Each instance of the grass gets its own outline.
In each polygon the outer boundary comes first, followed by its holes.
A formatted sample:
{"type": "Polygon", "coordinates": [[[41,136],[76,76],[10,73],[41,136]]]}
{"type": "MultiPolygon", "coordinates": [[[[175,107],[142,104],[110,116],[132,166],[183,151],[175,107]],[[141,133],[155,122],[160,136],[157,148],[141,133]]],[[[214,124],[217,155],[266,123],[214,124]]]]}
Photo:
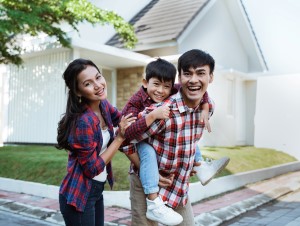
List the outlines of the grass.
{"type": "MultiPolygon", "coordinates": [[[[0,148],[0,177],[3,177],[36,182],[54,185],[60,185],[61,182],[66,172],[67,156],[67,152],[55,148],[51,146],[27,145],[19,145],[17,146],[5,146],[0,148]]],[[[201,149],[203,156],[215,159],[219,158],[226,155],[232,159],[225,169],[217,176],[222,176],[263,168],[295,161],[296,159],[282,152],[270,149],[256,148],[247,146],[245,147],[205,147],[201,149]]],[[[129,190],[128,172],[129,166],[129,161],[125,155],[119,152],[113,159],[113,170],[116,181],[114,188],[114,190],[129,190]]],[[[192,177],[191,182],[197,181],[197,177],[192,177]]]]}

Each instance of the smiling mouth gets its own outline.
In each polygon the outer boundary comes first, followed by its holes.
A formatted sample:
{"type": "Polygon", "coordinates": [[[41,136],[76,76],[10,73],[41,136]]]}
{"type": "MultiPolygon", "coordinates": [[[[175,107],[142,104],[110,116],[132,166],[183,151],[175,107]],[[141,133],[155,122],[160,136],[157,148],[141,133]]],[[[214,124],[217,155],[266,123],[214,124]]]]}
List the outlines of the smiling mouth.
{"type": "Polygon", "coordinates": [[[159,96],[155,95],[155,98],[161,100],[165,97],[162,96],[159,96]]]}
{"type": "Polygon", "coordinates": [[[99,96],[100,96],[104,93],[104,89],[102,89],[95,94],[99,96]]]}
{"type": "Polygon", "coordinates": [[[201,87],[199,86],[195,87],[188,87],[188,90],[192,92],[198,91],[201,90],[201,87]]]}

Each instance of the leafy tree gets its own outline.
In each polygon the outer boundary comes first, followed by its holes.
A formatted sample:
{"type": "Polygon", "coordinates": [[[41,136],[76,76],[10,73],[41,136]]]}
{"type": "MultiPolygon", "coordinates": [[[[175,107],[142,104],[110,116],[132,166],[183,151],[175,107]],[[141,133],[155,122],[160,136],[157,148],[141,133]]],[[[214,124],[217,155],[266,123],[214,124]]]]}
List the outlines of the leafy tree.
{"type": "Polygon", "coordinates": [[[61,45],[65,47],[70,47],[70,41],[68,38],[66,33],[61,29],[59,25],[61,22],[65,22],[78,32],[77,26],[81,22],[86,21],[94,25],[99,24],[111,24],[124,42],[125,47],[132,48],[137,41],[133,27],[114,12],[100,9],[95,6],[86,0],[0,0],[0,62],[5,64],[12,63],[18,65],[23,64],[20,55],[23,51],[18,41],[20,37],[25,34],[33,36],[36,36],[43,33],[56,38],[61,45]]]}

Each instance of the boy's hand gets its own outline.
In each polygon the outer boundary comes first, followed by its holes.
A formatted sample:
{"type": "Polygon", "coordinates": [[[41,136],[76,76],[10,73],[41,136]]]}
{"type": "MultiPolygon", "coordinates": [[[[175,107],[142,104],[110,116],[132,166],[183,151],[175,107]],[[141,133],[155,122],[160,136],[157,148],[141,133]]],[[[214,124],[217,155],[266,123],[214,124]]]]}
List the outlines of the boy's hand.
{"type": "Polygon", "coordinates": [[[209,113],[208,104],[203,104],[202,111],[200,117],[200,122],[203,123],[204,123],[204,128],[209,132],[211,132],[211,129],[209,121],[209,113]]]}
{"type": "Polygon", "coordinates": [[[165,119],[169,118],[170,111],[170,107],[166,105],[158,107],[152,111],[153,116],[157,119],[165,119]]]}

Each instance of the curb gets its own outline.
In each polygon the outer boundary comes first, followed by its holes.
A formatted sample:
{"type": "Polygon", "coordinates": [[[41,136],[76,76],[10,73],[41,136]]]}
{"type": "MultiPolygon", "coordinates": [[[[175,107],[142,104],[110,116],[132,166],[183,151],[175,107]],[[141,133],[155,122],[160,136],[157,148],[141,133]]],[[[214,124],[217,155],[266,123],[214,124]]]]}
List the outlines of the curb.
{"type": "MultiPolygon", "coordinates": [[[[265,193],[261,194],[255,196],[239,202],[233,204],[229,206],[212,211],[209,213],[203,213],[195,217],[195,226],[217,226],[242,214],[248,211],[256,208],[262,205],[272,201],[291,192],[295,190],[300,189],[300,184],[293,189],[286,187],[281,187],[265,193]]],[[[45,221],[59,225],[65,225],[62,216],[60,212],[45,208],[35,207],[21,203],[10,200],[0,199],[0,210],[2,210],[26,216],[45,221]]],[[[127,225],[113,223],[109,222],[105,222],[104,226],[125,226],[127,225]]]]}
{"type": "Polygon", "coordinates": [[[263,193],[233,204],[216,210],[214,210],[208,213],[203,213],[195,217],[195,225],[200,226],[217,226],[242,214],[250,210],[252,210],[267,203],[277,199],[283,196],[300,189],[300,183],[296,183],[292,182],[286,186],[279,187],[263,193]]]}
{"type": "Polygon", "coordinates": [[[29,205],[21,203],[6,199],[0,199],[0,210],[18,214],[37,219],[42,220],[60,225],[65,225],[61,214],[59,211],[55,211],[51,209],[36,207],[29,205]]]}
{"type": "MultiPolygon", "coordinates": [[[[18,214],[36,219],[41,220],[43,220],[47,222],[59,225],[65,225],[62,215],[59,211],[55,211],[51,209],[46,208],[36,207],[18,202],[6,199],[1,199],[0,197],[0,210],[18,214]]],[[[128,226],[126,225],[118,224],[109,222],[105,222],[104,225],[107,226],[128,226]]]]}

